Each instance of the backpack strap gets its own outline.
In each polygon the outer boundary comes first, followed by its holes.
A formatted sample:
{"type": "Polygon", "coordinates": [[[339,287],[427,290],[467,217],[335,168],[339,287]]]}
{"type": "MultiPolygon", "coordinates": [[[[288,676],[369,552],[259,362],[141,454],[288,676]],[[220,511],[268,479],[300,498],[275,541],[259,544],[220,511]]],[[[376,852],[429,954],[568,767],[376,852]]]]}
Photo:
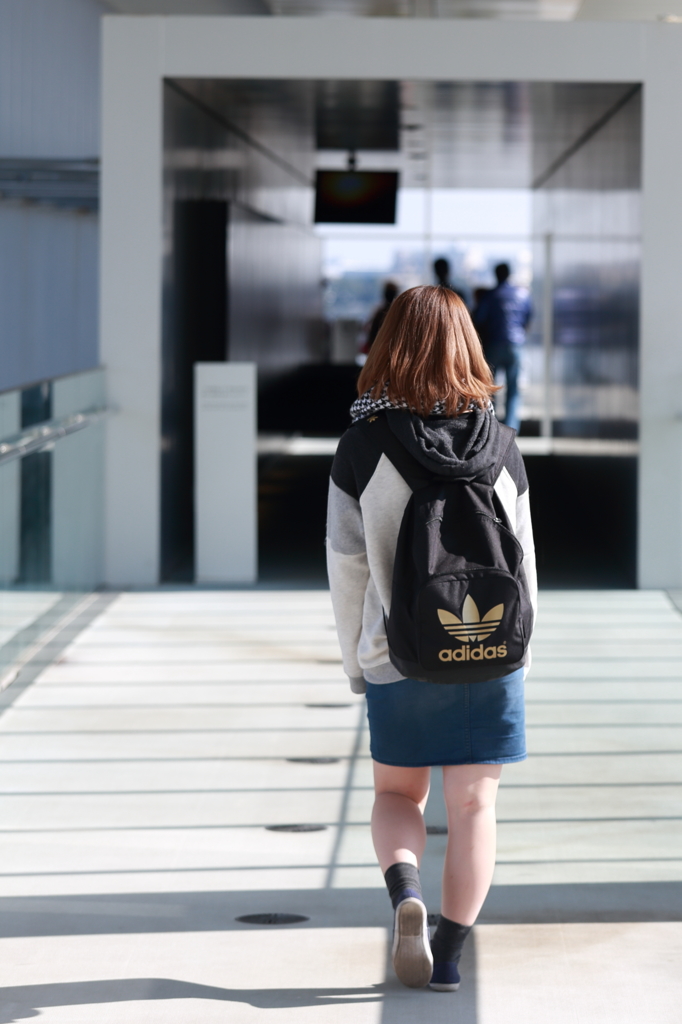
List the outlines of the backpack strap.
{"type": "Polygon", "coordinates": [[[367,439],[381,454],[385,454],[399,473],[404,478],[411,490],[415,491],[433,482],[436,476],[418,462],[401,443],[390,428],[383,412],[379,412],[362,421],[358,425],[367,439]]]}
{"type": "Polygon", "coordinates": [[[500,450],[500,454],[494,468],[493,481],[493,485],[496,483],[504,467],[505,462],[509,452],[516,437],[516,431],[506,425],[498,423],[500,450]]]}

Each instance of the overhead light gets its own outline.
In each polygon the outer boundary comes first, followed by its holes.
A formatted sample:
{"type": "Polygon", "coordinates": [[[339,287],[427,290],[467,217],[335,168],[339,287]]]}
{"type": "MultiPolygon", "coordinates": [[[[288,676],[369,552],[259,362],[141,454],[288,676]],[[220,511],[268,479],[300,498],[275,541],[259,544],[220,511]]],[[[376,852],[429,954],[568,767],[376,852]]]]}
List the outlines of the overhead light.
{"type": "Polygon", "coordinates": [[[682,15],[672,14],[662,14],[658,16],[658,20],[663,22],[670,23],[682,23],[682,15]]]}

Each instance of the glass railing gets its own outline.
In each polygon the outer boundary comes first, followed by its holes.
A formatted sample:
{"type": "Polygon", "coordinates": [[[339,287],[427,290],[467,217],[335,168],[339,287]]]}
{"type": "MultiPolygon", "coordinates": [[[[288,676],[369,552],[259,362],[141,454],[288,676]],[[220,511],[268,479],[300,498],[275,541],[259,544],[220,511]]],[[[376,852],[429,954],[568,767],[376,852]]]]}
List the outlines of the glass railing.
{"type": "Polygon", "coordinates": [[[0,689],[9,684],[23,660],[34,655],[87,592],[100,583],[102,578],[103,478],[104,435],[102,421],[107,412],[104,389],[104,370],[94,370],[0,393],[0,689]]]}

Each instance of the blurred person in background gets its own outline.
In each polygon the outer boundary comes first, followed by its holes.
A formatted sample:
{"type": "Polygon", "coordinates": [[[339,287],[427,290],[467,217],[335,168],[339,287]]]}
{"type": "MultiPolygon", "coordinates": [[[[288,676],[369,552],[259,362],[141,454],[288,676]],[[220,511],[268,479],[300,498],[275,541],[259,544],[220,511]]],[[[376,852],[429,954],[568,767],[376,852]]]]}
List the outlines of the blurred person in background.
{"type": "Polygon", "coordinates": [[[494,269],[497,285],[480,299],[473,314],[473,321],[483,344],[485,355],[494,377],[498,369],[504,371],[506,386],[506,409],[504,423],[518,432],[520,425],[520,405],[519,382],[522,349],[526,339],[526,330],[532,315],[532,307],[527,290],[510,283],[510,266],[506,263],[500,263],[494,269]]]}
{"type": "Polygon", "coordinates": [[[368,323],[366,338],[361,348],[361,353],[367,355],[384,321],[389,308],[399,292],[398,285],[391,281],[387,281],[384,285],[383,290],[383,301],[375,311],[368,323]]]}
{"type": "Polygon", "coordinates": [[[466,297],[462,289],[454,286],[451,282],[450,277],[450,265],[447,259],[440,257],[435,260],[433,264],[433,269],[437,284],[452,291],[460,297],[467,304],[466,297]]]}
{"type": "MultiPolygon", "coordinates": [[[[485,296],[489,294],[490,290],[489,288],[478,287],[473,290],[472,299],[473,297],[473,303],[471,315],[475,323],[478,310],[485,296]]],[[[483,348],[484,354],[486,353],[486,335],[484,329],[479,329],[478,332],[483,348]]]]}

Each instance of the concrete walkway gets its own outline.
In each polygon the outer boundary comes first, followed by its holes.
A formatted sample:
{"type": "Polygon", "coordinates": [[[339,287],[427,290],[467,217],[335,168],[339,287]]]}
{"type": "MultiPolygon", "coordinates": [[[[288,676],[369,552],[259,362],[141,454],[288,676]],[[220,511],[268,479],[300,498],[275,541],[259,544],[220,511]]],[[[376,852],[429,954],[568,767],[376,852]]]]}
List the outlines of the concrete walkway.
{"type": "MultiPolygon", "coordinates": [[[[327,592],[274,590],[242,592],[165,591],[105,597],[56,649],[57,661],[32,673],[30,664],[2,696],[0,731],[0,1024],[38,1016],[50,1024],[212,1024],[306,1024],[411,1024],[422,1019],[439,1024],[681,1024],[682,1012],[682,617],[665,594],[649,592],[544,593],[528,692],[530,760],[505,769],[499,805],[499,862],[496,881],[463,962],[463,987],[455,996],[403,989],[387,966],[390,908],[367,829],[373,795],[363,701],[352,695],[343,678],[327,592]],[[263,927],[235,920],[255,913],[294,913],[309,919],[296,925],[263,927]],[[318,831],[272,831],[267,825],[325,825],[318,831]]],[[[438,874],[446,837],[433,833],[423,868],[430,911],[438,911],[438,874]]],[[[437,777],[426,818],[437,829],[445,821],[437,777]]]]}

